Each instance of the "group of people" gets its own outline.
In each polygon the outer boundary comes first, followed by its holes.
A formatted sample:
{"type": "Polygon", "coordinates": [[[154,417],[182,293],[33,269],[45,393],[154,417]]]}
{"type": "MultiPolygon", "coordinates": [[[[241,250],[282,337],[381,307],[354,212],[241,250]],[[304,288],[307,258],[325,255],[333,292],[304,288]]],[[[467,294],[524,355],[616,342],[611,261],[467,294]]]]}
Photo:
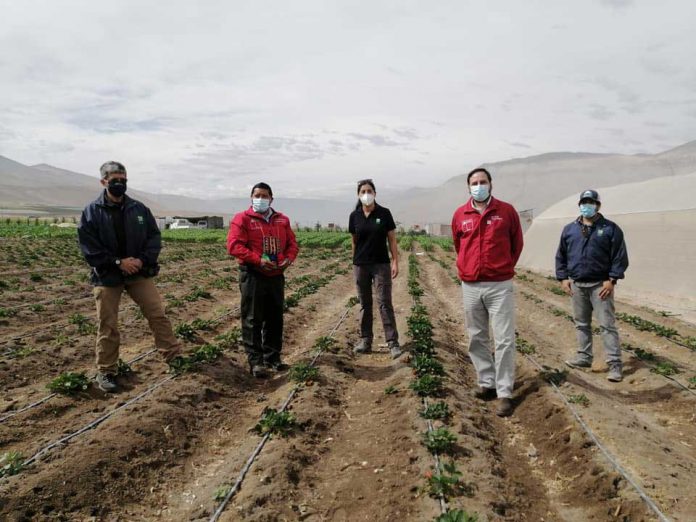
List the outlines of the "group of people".
{"type": "MultiPolygon", "coordinates": [[[[513,206],[492,196],[493,180],[488,170],[480,167],[469,172],[467,201],[453,213],[452,232],[462,290],[466,328],[469,339],[469,355],[476,371],[478,386],[473,395],[482,400],[498,399],[497,415],[512,415],[515,378],[515,303],[513,286],[514,270],[523,248],[523,234],[519,216],[513,206]],[[495,343],[490,345],[490,330],[495,343]]],[[[102,194],[84,209],[78,229],[79,244],[91,270],[98,324],[96,346],[97,386],[105,392],[116,392],[119,347],[118,312],[120,297],[125,290],[140,307],[154,335],[155,344],[167,362],[175,366],[183,348],[173,331],[152,278],[159,272],[158,258],[161,248],[161,235],[150,209],[126,195],[127,171],[121,163],[110,161],[100,167],[102,194]]],[[[242,340],[252,376],[262,379],[287,368],[282,359],[285,271],[294,263],[300,251],[288,217],[272,208],[273,192],[267,183],[257,183],[251,190],[249,208],[235,215],[230,223],[226,251],[239,262],[242,340]]],[[[599,212],[602,203],[596,190],[586,190],[579,196],[579,217],[563,229],[556,257],[556,276],[564,290],[571,296],[578,343],[577,355],[565,362],[574,369],[592,366],[592,313],[597,313],[609,368],[608,379],[616,383],[622,380],[621,354],[614,309],[614,288],[629,264],[622,230],[599,212]]],[[[354,354],[367,354],[373,350],[373,292],[374,288],[389,353],[395,359],[402,355],[392,300],[392,280],[399,275],[399,256],[396,238],[396,225],[390,210],[376,203],[376,185],[370,178],[357,182],[358,202],[348,221],[352,239],[353,271],[360,305],[359,342],[353,347],[354,354]]]]}

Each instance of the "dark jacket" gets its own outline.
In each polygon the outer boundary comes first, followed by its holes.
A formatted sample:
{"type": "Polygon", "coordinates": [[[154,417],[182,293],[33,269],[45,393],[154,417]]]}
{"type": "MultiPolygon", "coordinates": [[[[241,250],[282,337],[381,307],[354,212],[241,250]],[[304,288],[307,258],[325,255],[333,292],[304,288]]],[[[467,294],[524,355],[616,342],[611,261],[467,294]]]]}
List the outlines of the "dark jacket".
{"type": "Polygon", "coordinates": [[[597,220],[583,232],[582,217],[564,227],[556,255],[556,279],[561,280],[570,279],[581,282],[599,282],[611,279],[622,279],[629,264],[628,256],[623,233],[619,226],[600,214],[597,220]]]}
{"type": "Polygon", "coordinates": [[[154,217],[149,209],[140,202],[124,196],[123,213],[126,242],[126,257],[139,258],[143,263],[143,268],[139,273],[132,276],[125,276],[115,262],[118,257],[118,244],[111,212],[107,207],[110,203],[106,198],[106,190],[84,209],[78,228],[78,239],[81,250],[88,264],[92,267],[91,281],[94,286],[118,286],[129,280],[141,277],[152,277],[159,272],[158,258],[161,248],[161,235],[154,217]]]}

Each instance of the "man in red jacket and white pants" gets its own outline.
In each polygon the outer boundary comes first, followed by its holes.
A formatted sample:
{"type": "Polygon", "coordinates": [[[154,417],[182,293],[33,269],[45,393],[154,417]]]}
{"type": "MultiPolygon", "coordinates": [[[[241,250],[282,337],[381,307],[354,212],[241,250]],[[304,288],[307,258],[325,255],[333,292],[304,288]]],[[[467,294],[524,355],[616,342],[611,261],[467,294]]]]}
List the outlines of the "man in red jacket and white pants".
{"type": "Polygon", "coordinates": [[[247,355],[252,375],[259,378],[268,377],[267,369],[280,370],[287,368],[281,361],[280,354],[282,350],[285,271],[296,259],[298,252],[298,245],[288,217],[270,207],[273,197],[271,187],[265,183],[258,183],[251,189],[252,204],[250,208],[235,215],[231,222],[227,240],[228,253],[237,258],[240,266],[239,282],[241,294],[242,339],[247,355]]]}
{"type": "Polygon", "coordinates": [[[488,400],[496,397],[500,400],[496,413],[500,416],[509,416],[513,413],[512,396],[515,378],[515,332],[513,283],[514,269],[523,248],[523,236],[518,213],[511,205],[491,197],[492,179],[487,169],[477,168],[468,174],[468,184],[471,196],[468,202],[455,211],[452,222],[452,232],[457,258],[458,272],[462,285],[466,322],[469,339],[469,354],[477,373],[479,389],[474,393],[477,398],[488,400]],[[489,344],[489,323],[492,327],[495,344],[495,357],[491,351],[489,344]]]}

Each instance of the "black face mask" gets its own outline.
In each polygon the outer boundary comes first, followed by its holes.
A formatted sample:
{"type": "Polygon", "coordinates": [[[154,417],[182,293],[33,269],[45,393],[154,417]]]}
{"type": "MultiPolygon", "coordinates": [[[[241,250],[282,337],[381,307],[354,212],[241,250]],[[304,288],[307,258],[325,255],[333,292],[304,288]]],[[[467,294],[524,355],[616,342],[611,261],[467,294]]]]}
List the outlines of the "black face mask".
{"type": "Polygon", "coordinates": [[[108,182],[108,190],[111,195],[117,198],[122,197],[126,193],[127,187],[127,179],[113,179],[108,182]]]}

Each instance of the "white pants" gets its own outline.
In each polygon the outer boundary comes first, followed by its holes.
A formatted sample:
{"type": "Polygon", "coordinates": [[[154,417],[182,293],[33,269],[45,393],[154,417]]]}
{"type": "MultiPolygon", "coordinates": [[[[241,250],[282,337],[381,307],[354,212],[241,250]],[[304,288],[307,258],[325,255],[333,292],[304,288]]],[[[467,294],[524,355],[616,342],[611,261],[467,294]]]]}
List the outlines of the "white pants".
{"type": "Polygon", "coordinates": [[[499,398],[510,398],[513,392],[515,377],[515,332],[513,280],[501,281],[503,282],[462,282],[463,297],[467,330],[469,338],[469,355],[477,372],[478,385],[483,388],[495,389],[499,398]],[[495,344],[495,354],[491,349],[489,339],[489,323],[492,327],[495,344]]]}

